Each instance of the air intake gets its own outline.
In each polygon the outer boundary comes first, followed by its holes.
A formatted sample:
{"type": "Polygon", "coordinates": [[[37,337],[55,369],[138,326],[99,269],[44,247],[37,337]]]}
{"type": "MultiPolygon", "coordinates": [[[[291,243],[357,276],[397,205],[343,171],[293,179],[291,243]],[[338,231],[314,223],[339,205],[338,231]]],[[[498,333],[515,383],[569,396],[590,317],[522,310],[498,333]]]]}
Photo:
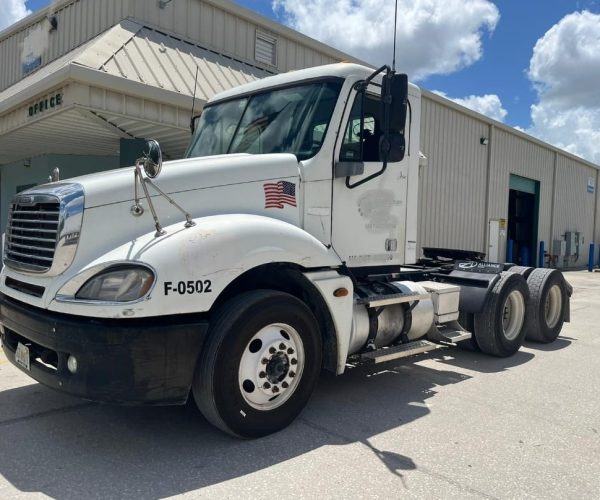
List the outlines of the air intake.
{"type": "Polygon", "coordinates": [[[29,190],[16,196],[10,207],[4,247],[4,262],[8,267],[20,271],[55,276],[65,271],[73,261],[78,245],[84,209],[84,193],[81,185],[74,183],[54,183],[29,190]]]}
{"type": "Polygon", "coordinates": [[[9,213],[6,235],[6,252],[5,259],[10,261],[14,267],[43,272],[51,268],[54,258],[58,236],[60,217],[60,202],[57,197],[36,195],[38,196],[21,196],[16,198],[12,204],[9,213]]]}

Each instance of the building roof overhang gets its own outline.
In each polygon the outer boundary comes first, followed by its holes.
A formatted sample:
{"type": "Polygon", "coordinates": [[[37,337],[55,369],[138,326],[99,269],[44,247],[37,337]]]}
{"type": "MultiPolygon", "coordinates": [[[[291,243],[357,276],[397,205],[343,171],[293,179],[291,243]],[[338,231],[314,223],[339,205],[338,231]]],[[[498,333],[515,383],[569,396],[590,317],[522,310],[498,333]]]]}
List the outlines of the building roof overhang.
{"type": "Polygon", "coordinates": [[[265,70],[150,28],[128,18],[87,43],[45,66],[0,93],[0,164],[6,164],[25,158],[48,153],[77,154],[118,154],[120,138],[155,138],[160,140],[167,156],[175,158],[182,155],[189,139],[189,123],[193,101],[198,111],[213,94],[272,74],[265,70]]]}

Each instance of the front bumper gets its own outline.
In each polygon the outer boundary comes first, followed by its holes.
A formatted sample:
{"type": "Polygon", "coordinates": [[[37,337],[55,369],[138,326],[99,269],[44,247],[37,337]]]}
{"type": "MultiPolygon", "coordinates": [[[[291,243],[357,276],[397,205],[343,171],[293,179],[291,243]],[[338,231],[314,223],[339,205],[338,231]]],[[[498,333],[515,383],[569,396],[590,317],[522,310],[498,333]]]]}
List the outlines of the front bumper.
{"type": "Polygon", "coordinates": [[[3,326],[2,341],[4,353],[12,363],[37,381],[56,390],[89,400],[122,404],[184,404],[188,397],[196,364],[208,327],[208,321],[196,315],[161,317],[138,319],[101,319],[54,313],[23,304],[0,293],[0,322],[3,326]],[[15,354],[18,343],[27,345],[30,355],[30,372],[16,363],[15,354]],[[78,371],[73,375],[66,367],[69,355],[77,358],[78,371]]]}

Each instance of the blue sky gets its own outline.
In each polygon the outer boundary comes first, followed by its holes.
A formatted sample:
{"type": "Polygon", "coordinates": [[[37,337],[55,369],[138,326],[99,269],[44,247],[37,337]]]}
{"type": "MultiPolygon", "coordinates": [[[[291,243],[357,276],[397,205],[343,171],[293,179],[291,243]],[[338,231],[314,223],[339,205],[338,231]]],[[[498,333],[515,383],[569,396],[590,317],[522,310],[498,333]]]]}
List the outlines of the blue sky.
{"type": "MultiPolygon", "coordinates": [[[[409,78],[425,88],[438,92],[458,102],[596,162],[600,163],[600,79],[600,0],[399,0],[398,68],[409,73],[409,78]]],[[[236,0],[243,6],[289,26],[373,64],[391,61],[394,0],[236,0]]],[[[50,0],[27,0],[26,6],[31,12],[44,7],[50,0]]],[[[0,14],[4,4],[22,4],[24,0],[0,0],[0,14]]]]}
{"type": "Polygon", "coordinates": [[[499,96],[504,107],[508,112],[506,120],[508,124],[527,128],[531,125],[530,106],[536,99],[537,95],[530,80],[526,76],[535,43],[554,25],[569,13],[586,9],[593,12],[600,13],[599,1],[541,0],[496,0],[495,3],[499,10],[501,17],[493,34],[484,38],[484,53],[482,59],[471,66],[451,75],[429,77],[422,84],[429,89],[439,89],[452,96],[458,96],[487,93],[494,93],[499,96]]]}

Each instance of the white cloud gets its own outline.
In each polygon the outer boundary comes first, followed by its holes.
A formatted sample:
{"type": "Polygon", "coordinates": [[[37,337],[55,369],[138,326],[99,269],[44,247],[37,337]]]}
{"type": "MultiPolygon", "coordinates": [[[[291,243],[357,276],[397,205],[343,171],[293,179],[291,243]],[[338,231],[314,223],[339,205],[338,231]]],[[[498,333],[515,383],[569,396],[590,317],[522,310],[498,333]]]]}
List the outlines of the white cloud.
{"type": "Polygon", "coordinates": [[[448,96],[444,92],[438,91],[434,91],[435,93],[472,110],[487,116],[495,120],[503,122],[508,112],[504,108],[498,95],[494,94],[487,94],[479,96],[472,95],[462,98],[453,98],[448,96]]]}
{"type": "MultiPolygon", "coordinates": [[[[397,67],[400,71],[407,72],[411,80],[418,80],[433,74],[449,74],[474,63],[482,57],[482,37],[485,32],[493,32],[500,16],[497,8],[490,0],[398,0],[397,67]]],[[[272,4],[275,11],[285,23],[305,34],[373,64],[392,63],[394,4],[393,0],[273,0],[272,4]]]]}
{"type": "Polygon", "coordinates": [[[25,5],[25,0],[0,0],[0,30],[2,30],[31,13],[31,11],[25,5]]]}
{"type": "Polygon", "coordinates": [[[532,126],[526,132],[596,163],[600,163],[600,15],[584,11],[567,15],[540,38],[534,47],[528,74],[538,93],[538,103],[531,107],[532,126]]]}

